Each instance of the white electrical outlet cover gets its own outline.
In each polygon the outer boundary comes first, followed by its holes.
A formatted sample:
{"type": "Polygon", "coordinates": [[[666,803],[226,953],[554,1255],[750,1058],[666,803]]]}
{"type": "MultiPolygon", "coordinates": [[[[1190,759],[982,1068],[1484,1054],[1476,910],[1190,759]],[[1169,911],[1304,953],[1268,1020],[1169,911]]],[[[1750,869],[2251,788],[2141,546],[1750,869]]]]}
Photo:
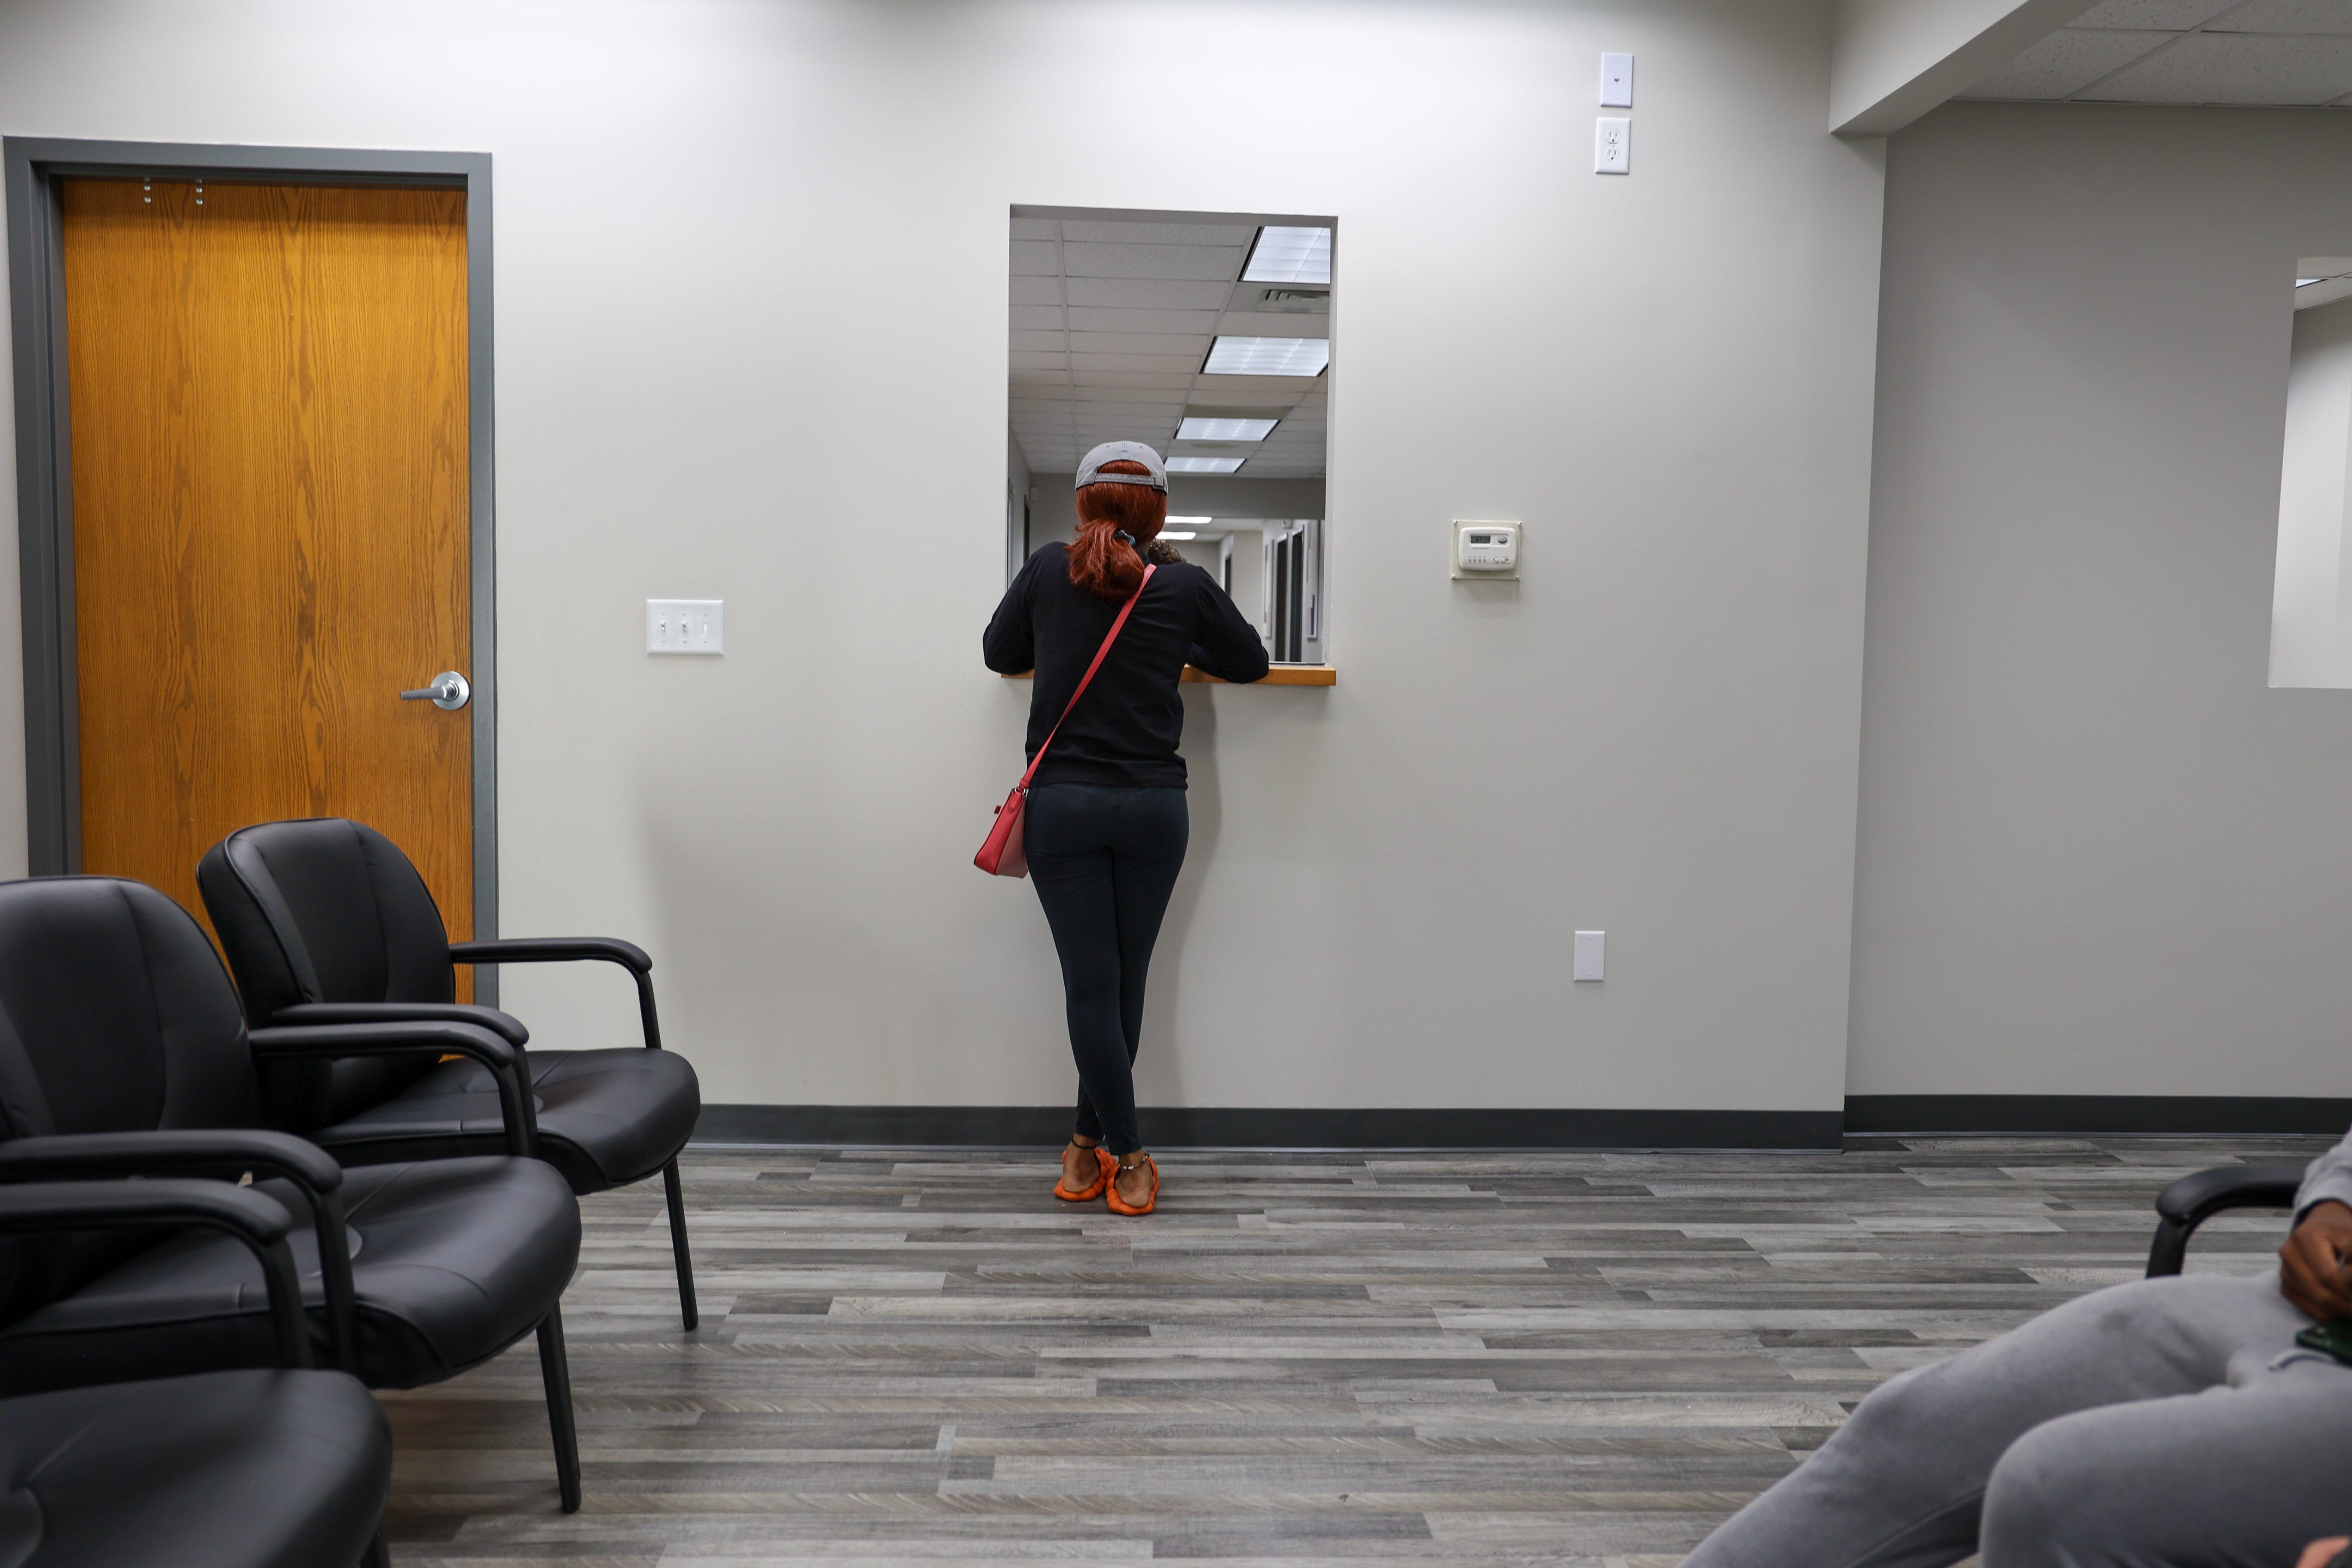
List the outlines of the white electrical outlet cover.
{"type": "Polygon", "coordinates": [[[723,600],[646,600],[646,651],[650,654],[717,656],[724,653],[723,600]]]}
{"type": "Polygon", "coordinates": [[[1630,172],[1630,119],[1601,117],[1596,120],[1595,174],[1624,175],[1630,172]]]}

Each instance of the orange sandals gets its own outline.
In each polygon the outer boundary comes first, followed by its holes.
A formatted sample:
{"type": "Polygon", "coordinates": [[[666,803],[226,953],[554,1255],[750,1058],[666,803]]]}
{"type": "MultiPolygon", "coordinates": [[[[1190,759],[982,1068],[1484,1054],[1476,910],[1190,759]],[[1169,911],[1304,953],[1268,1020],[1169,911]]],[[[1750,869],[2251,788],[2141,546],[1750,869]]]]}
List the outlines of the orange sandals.
{"type": "MultiPolygon", "coordinates": [[[[1139,1216],[1148,1215],[1154,1211],[1160,1184],[1160,1174],[1154,1159],[1148,1153],[1143,1156],[1143,1163],[1150,1167],[1151,1174],[1151,1190],[1144,1204],[1139,1206],[1129,1205],[1120,1198],[1115,1184],[1107,1185],[1106,1200],[1110,1211],[1123,1215],[1139,1216]]],[[[1110,1163],[1116,1168],[1117,1163],[1115,1160],[1110,1163]]]]}
{"type": "Polygon", "coordinates": [[[1066,1189],[1063,1183],[1067,1177],[1057,1179],[1052,1194],[1062,1201],[1075,1203],[1090,1201],[1105,1192],[1117,1167],[1116,1158],[1097,1146],[1088,1151],[1096,1155],[1098,1166],[1095,1181],[1083,1190],[1075,1192],[1066,1189]]]}

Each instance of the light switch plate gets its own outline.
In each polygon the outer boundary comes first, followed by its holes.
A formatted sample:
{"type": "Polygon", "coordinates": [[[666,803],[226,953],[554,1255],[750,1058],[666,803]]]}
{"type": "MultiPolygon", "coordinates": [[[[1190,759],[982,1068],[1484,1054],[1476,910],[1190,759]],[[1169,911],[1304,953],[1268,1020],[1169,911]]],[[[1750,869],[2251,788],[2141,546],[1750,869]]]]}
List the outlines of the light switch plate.
{"type": "Polygon", "coordinates": [[[1633,108],[1633,57],[1631,53],[1618,54],[1604,53],[1601,57],[1601,65],[1599,105],[1607,108],[1633,108]]]}
{"type": "Polygon", "coordinates": [[[1575,931],[1573,942],[1573,981],[1578,982],[1601,982],[1604,979],[1605,931],[1575,931]]]}
{"type": "Polygon", "coordinates": [[[723,600],[665,600],[648,599],[646,604],[646,651],[650,654],[689,655],[721,655],[724,647],[723,600]]]}
{"type": "Polygon", "coordinates": [[[1601,117],[1596,120],[1595,174],[1624,175],[1630,172],[1630,119],[1601,117]]]}

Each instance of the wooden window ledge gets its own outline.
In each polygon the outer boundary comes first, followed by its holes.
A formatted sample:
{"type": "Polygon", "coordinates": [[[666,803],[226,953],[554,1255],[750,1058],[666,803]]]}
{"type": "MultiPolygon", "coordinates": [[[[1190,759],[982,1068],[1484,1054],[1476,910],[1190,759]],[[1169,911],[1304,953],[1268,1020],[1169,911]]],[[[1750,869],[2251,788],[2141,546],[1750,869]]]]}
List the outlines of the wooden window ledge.
{"type": "MultiPolygon", "coordinates": [[[[1249,684],[1260,686],[1328,687],[1336,686],[1336,668],[1329,666],[1275,665],[1262,680],[1249,684]]],[[[1223,679],[1187,664],[1179,679],[1185,683],[1228,684],[1223,679]]],[[[1003,677],[1008,679],[1030,679],[1034,672],[1025,671],[1003,677]]]]}

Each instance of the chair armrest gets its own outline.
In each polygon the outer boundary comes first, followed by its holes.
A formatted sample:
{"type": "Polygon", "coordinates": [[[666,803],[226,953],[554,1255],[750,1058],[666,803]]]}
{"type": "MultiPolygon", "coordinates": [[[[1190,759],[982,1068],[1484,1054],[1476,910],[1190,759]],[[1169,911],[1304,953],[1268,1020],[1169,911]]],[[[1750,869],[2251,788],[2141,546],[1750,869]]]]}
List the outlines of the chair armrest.
{"type": "Polygon", "coordinates": [[[2193,1173],[2171,1183],[2156,1199],[2159,1223],[2151,1248],[2147,1277],[2176,1275],[2182,1270],[2188,1241],[2197,1227],[2214,1215],[2236,1208],[2257,1207],[2292,1208],[2305,1169],[2300,1165],[2269,1164],[2216,1168],[2193,1173]]]}
{"type": "Polygon", "coordinates": [[[234,1183],[248,1170],[285,1178],[302,1189],[310,1200],[319,1249],[331,1343],[339,1364],[354,1371],[356,1302],[344,1210],[339,1194],[344,1179],[343,1168],[323,1150],[299,1136],[258,1128],[142,1131],[24,1138],[0,1143],[0,1183],[50,1182],[131,1177],[212,1178],[234,1183]]]}
{"type": "Polygon", "coordinates": [[[584,937],[572,938],[506,939],[451,943],[451,961],[456,964],[583,961],[604,961],[620,964],[641,975],[651,972],[651,957],[634,943],[613,938],[584,937]]]}
{"type": "Polygon", "coordinates": [[[653,985],[650,979],[651,957],[636,945],[615,938],[583,938],[505,939],[451,943],[451,963],[474,964],[571,961],[604,961],[617,963],[632,972],[638,993],[644,1042],[647,1048],[661,1049],[661,1040],[653,985]]]}
{"type": "Polygon", "coordinates": [[[162,1180],[46,1183],[0,1186],[0,1234],[55,1233],[108,1228],[167,1226],[212,1229],[226,1233],[249,1247],[261,1266],[280,1358],[289,1368],[308,1368],[311,1363],[308,1330],[296,1268],[286,1239],[294,1223],[283,1205],[265,1194],[216,1181],[167,1179],[162,1180]]]}
{"type": "Polygon", "coordinates": [[[529,1044],[529,1029],[512,1016],[494,1007],[467,1005],[419,1003],[310,1003],[278,1009],[270,1019],[271,1027],[386,1023],[433,1022],[467,1024],[488,1030],[518,1047],[529,1044]]]}
{"type": "Polygon", "coordinates": [[[421,1021],[268,1027],[248,1031],[253,1053],[257,1059],[327,1059],[418,1053],[466,1055],[486,1065],[499,1087],[509,1154],[520,1157],[536,1156],[536,1121],[522,1049],[484,1028],[466,1023],[421,1021]]]}
{"type": "Polygon", "coordinates": [[[142,1131],[21,1138],[0,1144],[0,1182],[79,1181],[126,1176],[184,1176],[234,1180],[246,1170],[262,1171],[291,1180],[314,1196],[337,1191],[344,1181],[342,1168],[319,1146],[292,1134],[256,1129],[142,1131]]]}

